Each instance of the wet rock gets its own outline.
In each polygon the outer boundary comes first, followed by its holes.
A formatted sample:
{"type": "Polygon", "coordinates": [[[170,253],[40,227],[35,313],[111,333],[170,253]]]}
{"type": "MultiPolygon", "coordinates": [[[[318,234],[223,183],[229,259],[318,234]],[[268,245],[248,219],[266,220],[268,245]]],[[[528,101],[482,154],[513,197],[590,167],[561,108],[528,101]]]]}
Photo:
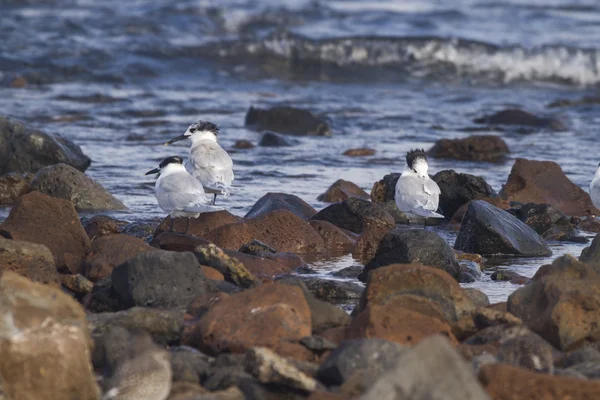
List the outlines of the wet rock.
{"type": "Polygon", "coordinates": [[[349,149],[345,151],[342,155],[352,157],[364,157],[374,155],[376,152],[376,150],[371,148],[366,147],[364,148],[359,148],[349,149]]]}
{"type": "Polygon", "coordinates": [[[600,362],[596,361],[586,362],[578,364],[564,370],[568,375],[579,376],[583,377],[585,379],[597,380],[600,379],[600,362]]]}
{"type": "Polygon", "coordinates": [[[244,217],[246,219],[250,219],[278,210],[287,210],[295,214],[301,218],[306,219],[310,218],[316,214],[316,210],[303,200],[296,196],[290,194],[269,192],[258,200],[244,217]]]}
{"type": "Polygon", "coordinates": [[[326,247],[329,251],[338,252],[349,252],[355,244],[355,240],[338,227],[326,221],[316,220],[308,221],[318,234],[322,237],[326,247]]]}
{"type": "Polygon", "coordinates": [[[358,186],[352,182],[339,179],[330,186],[326,191],[326,192],[318,196],[317,200],[330,203],[339,202],[346,200],[349,198],[354,197],[365,200],[369,200],[370,196],[362,189],[358,186]]]}
{"type": "MultiPolygon", "coordinates": [[[[171,356],[171,361],[173,372],[173,382],[184,382],[200,384],[201,382],[205,380],[210,372],[212,358],[188,346],[179,346],[170,348],[171,356]]],[[[173,391],[172,389],[171,395],[173,395],[173,391]]]]}
{"type": "Polygon", "coordinates": [[[453,248],[466,252],[485,255],[492,254],[503,254],[523,256],[547,256],[552,254],[551,250],[540,236],[531,228],[507,212],[481,200],[470,201],[453,248]]]}
{"type": "Polygon", "coordinates": [[[318,299],[331,303],[338,303],[342,301],[346,301],[360,298],[363,291],[363,287],[357,283],[311,277],[306,277],[300,277],[311,293],[318,299]]]}
{"type": "Polygon", "coordinates": [[[242,253],[253,255],[260,255],[263,253],[270,253],[275,254],[277,251],[271,247],[264,243],[255,239],[250,242],[242,245],[238,251],[242,253]]]}
{"type": "Polygon", "coordinates": [[[499,195],[512,201],[523,203],[550,204],[570,216],[582,216],[590,214],[600,215],[600,211],[593,206],[589,194],[570,180],[564,173],[559,165],[550,161],[537,161],[517,158],[506,183],[502,188],[499,195]]]}
{"type": "Polygon", "coordinates": [[[0,117],[0,175],[10,172],[30,172],[35,173],[43,167],[59,163],[65,163],[72,166],[81,171],[85,171],[92,161],[82,152],[79,146],[57,134],[49,134],[39,130],[28,128],[21,122],[4,117],[0,117]]]}
{"type": "Polygon", "coordinates": [[[258,130],[269,130],[286,134],[308,136],[331,136],[331,130],[328,124],[325,120],[314,115],[307,110],[284,106],[262,109],[251,107],[248,111],[245,118],[245,125],[258,130]]]}
{"type": "Polygon", "coordinates": [[[77,299],[81,299],[88,294],[92,292],[94,284],[82,275],[78,274],[61,274],[60,279],[62,286],[75,296],[77,299]]]}
{"type": "Polygon", "coordinates": [[[390,201],[395,200],[395,189],[397,182],[401,175],[401,173],[392,173],[384,176],[382,180],[375,182],[370,195],[372,201],[377,203],[390,201]]]}
{"type": "Polygon", "coordinates": [[[434,232],[421,229],[408,230],[394,229],[384,235],[380,242],[374,258],[366,264],[364,271],[359,277],[359,280],[366,282],[369,272],[383,266],[399,263],[400,264],[407,264],[418,263],[443,270],[456,279],[458,278],[460,270],[459,265],[453,252],[447,242],[434,232]]]}
{"type": "Polygon", "coordinates": [[[5,239],[0,236],[0,276],[3,271],[11,271],[28,278],[32,281],[55,286],[59,286],[61,282],[60,277],[56,269],[53,256],[49,249],[43,245],[24,241],[5,239]]]}
{"type": "MultiPolygon", "coordinates": [[[[396,224],[407,224],[407,222],[410,222],[408,216],[397,208],[395,200],[389,200],[391,201],[382,202],[378,203],[381,207],[393,217],[396,224]]],[[[431,218],[427,218],[427,224],[428,226],[441,224],[442,219],[431,218]]],[[[419,220],[419,224],[423,223],[424,225],[424,220],[419,220]]]]}
{"type": "Polygon", "coordinates": [[[195,326],[192,333],[185,343],[193,346],[208,354],[217,354],[223,352],[230,352],[237,353],[244,352],[251,347],[260,346],[281,350],[283,341],[291,342],[298,341],[311,334],[311,318],[310,309],[301,289],[287,285],[274,284],[258,286],[230,296],[221,295],[219,300],[215,303],[195,326]]]}
{"type": "Polygon", "coordinates": [[[131,236],[137,237],[147,242],[148,242],[153,238],[153,234],[161,220],[156,218],[149,221],[138,221],[132,222],[123,227],[121,233],[131,236]]]}
{"type": "Polygon", "coordinates": [[[0,226],[0,235],[17,240],[22,240],[40,244],[47,246],[52,253],[58,270],[66,269],[72,273],[82,273],[83,261],[91,246],[90,240],[82,226],[72,203],[68,201],[51,197],[38,192],[31,192],[19,198],[7,218],[0,226]]]}
{"type": "Polygon", "coordinates": [[[255,218],[251,218],[239,223],[229,224],[216,229],[206,234],[204,238],[225,249],[237,250],[244,244],[256,239],[261,241],[281,252],[306,253],[325,252],[325,245],[320,235],[305,221],[290,211],[284,210],[277,210],[255,218]]]}
{"type": "Polygon", "coordinates": [[[255,347],[246,351],[244,362],[245,370],[264,384],[273,384],[309,392],[315,390],[318,386],[318,382],[313,378],[298,370],[294,365],[267,348],[261,347],[255,347]]]}
{"type": "Polygon", "coordinates": [[[546,107],[550,108],[567,107],[586,105],[600,104],[600,97],[596,96],[585,96],[579,99],[560,99],[549,103],[546,107]]]}
{"type": "Polygon", "coordinates": [[[583,249],[581,254],[578,260],[589,265],[597,272],[600,274],[600,234],[597,234],[593,240],[590,246],[583,249]]]}
{"type": "Polygon", "coordinates": [[[4,323],[0,328],[0,376],[2,376],[2,390],[9,398],[20,399],[68,399],[72,398],[85,399],[99,399],[99,393],[90,361],[91,342],[86,326],[84,309],[68,295],[53,287],[33,282],[9,271],[5,271],[0,277],[0,309],[2,309],[4,323]]]}
{"type": "Polygon", "coordinates": [[[522,319],[527,326],[555,346],[563,351],[573,349],[588,341],[594,342],[599,341],[597,327],[600,322],[600,276],[589,266],[578,261],[573,257],[567,254],[558,258],[550,265],[544,265],[536,273],[529,284],[513,292],[509,297],[507,305],[508,311],[522,319]]]}
{"type": "Polygon", "coordinates": [[[554,368],[553,347],[539,336],[535,334],[520,336],[502,341],[498,351],[497,357],[499,362],[531,370],[542,373],[553,373],[554,368]]]}
{"type": "Polygon", "coordinates": [[[247,140],[236,140],[236,141],[233,146],[233,148],[238,149],[251,149],[255,147],[255,145],[249,141],[247,140]]]}
{"type": "Polygon", "coordinates": [[[478,289],[472,288],[465,288],[463,291],[471,300],[473,304],[477,307],[486,307],[490,305],[490,302],[488,297],[485,293],[478,289]]]}
{"type": "Polygon", "coordinates": [[[119,296],[126,308],[137,306],[159,308],[184,308],[195,297],[209,290],[209,284],[202,271],[194,254],[189,252],[184,253],[161,251],[154,251],[141,253],[115,268],[112,273],[112,285],[115,291],[119,296]]]}
{"type": "Polygon", "coordinates": [[[378,205],[374,203],[356,198],[350,198],[342,202],[333,204],[322,210],[312,217],[313,220],[322,220],[327,221],[343,229],[356,233],[360,233],[369,226],[386,227],[392,228],[396,225],[393,217],[386,212],[378,205]]]}
{"type": "Polygon", "coordinates": [[[495,281],[507,281],[516,284],[522,285],[526,284],[530,279],[517,273],[506,269],[500,269],[493,272],[490,278],[495,281]]]}
{"type": "Polygon", "coordinates": [[[331,273],[332,276],[346,278],[357,278],[360,274],[364,268],[360,265],[352,265],[354,266],[347,267],[337,271],[331,273]]]}
{"type": "Polygon", "coordinates": [[[571,223],[570,218],[560,210],[548,204],[538,204],[528,203],[514,210],[514,215],[533,229],[546,240],[571,241],[581,243],[588,242],[585,237],[579,236],[575,228],[571,223]]]}
{"type": "Polygon", "coordinates": [[[285,138],[285,137],[274,132],[268,131],[263,132],[259,141],[258,146],[263,147],[286,147],[293,146],[293,143],[289,140],[285,138]]]}
{"type": "Polygon", "coordinates": [[[105,215],[96,215],[88,219],[82,220],[83,226],[90,240],[106,235],[121,233],[123,227],[127,225],[127,221],[121,221],[105,215]]]}
{"type": "Polygon", "coordinates": [[[17,198],[31,191],[30,185],[34,175],[30,173],[21,174],[17,173],[8,173],[0,177],[0,206],[14,204],[17,198]]]}
{"type": "Polygon", "coordinates": [[[115,267],[124,263],[135,256],[143,252],[156,251],[156,249],[148,245],[140,239],[126,235],[120,234],[114,234],[100,237],[93,241],[91,250],[88,254],[85,261],[85,276],[92,281],[96,281],[110,275],[115,267]]]}
{"type": "Polygon", "coordinates": [[[576,224],[577,229],[588,232],[600,233],[600,219],[590,216],[583,219],[576,219],[571,222],[576,224]]]}
{"type": "Polygon", "coordinates": [[[475,123],[495,125],[516,125],[549,129],[559,131],[567,130],[567,126],[559,120],[552,117],[540,117],[525,111],[518,109],[506,109],[491,115],[482,117],[474,120],[475,123]]]}
{"type": "MultiPolygon", "coordinates": [[[[203,213],[197,218],[193,218],[189,220],[188,229],[186,233],[188,235],[202,238],[206,234],[211,231],[225,225],[242,221],[240,217],[233,215],[228,211],[225,210],[216,212],[203,213]]],[[[154,238],[158,237],[161,233],[170,231],[171,218],[167,215],[162,221],[155,230],[153,236],[154,238]]],[[[184,232],[188,223],[185,218],[175,218],[173,222],[173,232],[184,232]]]]}
{"type": "Polygon", "coordinates": [[[212,244],[198,246],[194,249],[194,253],[200,263],[214,268],[222,274],[226,280],[242,288],[247,288],[259,285],[260,281],[237,259],[226,254],[219,248],[212,244]]]}
{"type": "Polygon", "coordinates": [[[457,173],[453,170],[443,170],[434,175],[432,179],[437,183],[440,188],[441,192],[439,200],[439,206],[446,218],[450,219],[460,207],[472,200],[497,197],[496,192],[486,183],[484,178],[462,173],[457,173]]]}
{"type": "Polygon", "coordinates": [[[600,366],[600,351],[592,346],[583,346],[565,355],[556,362],[556,367],[568,368],[575,365],[584,363],[593,362],[600,366]]]}
{"type": "Polygon", "coordinates": [[[498,136],[490,135],[476,135],[461,139],[439,139],[427,153],[434,158],[441,158],[471,161],[480,161],[497,162],[503,160],[510,151],[503,139],[498,136]]]}
{"type": "Polygon", "coordinates": [[[99,184],[81,172],[69,165],[61,163],[42,168],[37,173],[31,183],[31,190],[40,192],[50,196],[59,198],[71,201],[78,211],[91,210],[121,210],[126,209],[125,205],[118,200],[109,193],[99,184]]]}
{"type": "Polygon", "coordinates": [[[300,343],[307,348],[312,351],[322,353],[326,351],[335,350],[338,346],[334,343],[324,337],[318,336],[312,335],[314,336],[309,336],[304,338],[300,340],[300,343]]]}
{"type": "Polygon", "coordinates": [[[488,400],[489,397],[458,352],[454,350],[445,338],[436,335],[424,340],[412,349],[403,354],[395,365],[380,375],[377,379],[361,398],[367,400],[390,400],[403,398],[441,400],[462,400],[466,399],[479,400],[488,400]]]}
{"type": "Polygon", "coordinates": [[[390,230],[388,226],[378,227],[370,224],[359,237],[352,251],[353,258],[366,264],[374,258],[379,248],[380,243],[384,237],[390,230]]]}
{"type": "Polygon", "coordinates": [[[479,264],[475,262],[466,260],[459,260],[459,282],[463,283],[467,283],[474,282],[481,278],[483,274],[479,264]]]}

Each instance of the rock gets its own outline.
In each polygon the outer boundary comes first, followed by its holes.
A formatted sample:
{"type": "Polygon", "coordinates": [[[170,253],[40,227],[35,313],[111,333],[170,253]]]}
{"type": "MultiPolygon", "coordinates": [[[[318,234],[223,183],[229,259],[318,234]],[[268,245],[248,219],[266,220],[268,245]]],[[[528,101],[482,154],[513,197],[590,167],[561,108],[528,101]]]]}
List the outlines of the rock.
{"type": "Polygon", "coordinates": [[[385,234],[380,243],[374,258],[366,264],[362,274],[358,277],[360,281],[366,282],[369,272],[383,266],[394,264],[407,264],[418,263],[443,270],[456,279],[458,278],[460,270],[459,265],[453,252],[449,245],[439,235],[432,231],[420,229],[403,230],[399,229],[394,229],[385,234]]]}
{"type": "Polygon", "coordinates": [[[568,107],[586,105],[600,104],[600,97],[596,96],[585,96],[579,99],[560,99],[550,103],[545,107],[551,108],[564,107],[568,107]]]}
{"type": "Polygon", "coordinates": [[[53,287],[36,283],[6,270],[0,277],[0,308],[3,314],[0,330],[0,376],[2,376],[2,390],[10,399],[99,399],[99,393],[90,361],[91,342],[86,326],[84,309],[68,295],[53,287]]]}
{"type": "Polygon", "coordinates": [[[119,296],[126,308],[137,306],[159,308],[184,308],[195,297],[210,290],[209,284],[201,270],[194,254],[189,252],[184,253],[161,251],[154,251],[141,253],[115,268],[112,273],[112,285],[115,291],[119,296]]]}
{"type": "Polygon", "coordinates": [[[313,220],[322,220],[327,221],[343,229],[356,233],[360,233],[369,226],[386,227],[392,228],[396,225],[393,217],[376,204],[368,201],[352,197],[340,203],[336,203],[329,206],[322,210],[312,217],[313,220]]]}
{"type": "Polygon", "coordinates": [[[8,173],[0,177],[0,206],[13,205],[17,198],[31,191],[30,183],[32,180],[34,175],[30,173],[21,174],[17,173],[8,173]]]}
{"type": "Polygon", "coordinates": [[[233,148],[238,149],[251,149],[255,147],[256,146],[249,141],[247,140],[236,140],[236,141],[233,146],[233,148]]]}
{"type": "Polygon", "coordinates": [[[160,222],[161,219],[155,218],[148,221],[138,221],[132,222],[123,227],[121,233],[131,236],[137,237],[147,242],[148,242],[153,238],[153,234],[160,222]]]}
{"type": "Polygon", "coordinates": [[[122,229],[127,225],[127,221],[120,221],[104,215],[96,215],[92,217],[81,222],[90,240],[94,240],[94,239],[102,236],[114,234],[121,233],[122,229]]]}
{"type": "Polygon", "coordinates": [[[261,241],[281,252],[306,253],[324,252],[325,245],[320,235],[305,221],[290,211],[284,210],[277,210],[258,217],[247,219],[242,222],[225,225],[206,234],[204,238],[225,249],[236,250],[246,243],[256,239],[261,241]]]}
{"type": "Polygon", "coordinates": [[[378,377],[360,399],[367,400],[388,400],[409,398],[414,399],[447,400],[486,400],[490,399],[458,352],[454,350],[445,338],[436,335],[424,340],[411,350],[404,353],[396,364],[378,377]]]}
{"type": "Polygon", "coordinates": [[[264,253],[270,253],[274,254],[278,252],[271,247],[264,243],[258,240],[254,239],[247,244],[242,245],[238,251],[242,253],[258,256],[264,253]]]}
{"type": "Polygon", "coordinates": [[[92,292],[94,284],[83,276],[79,274],[61,274],[60,279],[62,286],[75,296],[77,299],[81,299],[88,294],[92,292]]]}
{"type": "Polygon", "coordinates": [[[563,131],[568,129],[561,121],[551,117],[540,117],[525,111],[518,109],[506,109],[491,115],[482,117],[474,120],[475,123],[495,125],[516,125],[549,129],[557,131],[563,131]]]}
{"type": "Polygon", "coordinates": [[[128,260],[141,253],[151,251],[156,251],[156,249],[148,245],[140,239],[126,235],[120,234],[114,234],[100,237],[93,241],[91,251],[86,258],[85,265],[86,277],[92,281],[96,281],[110,275],[115,267],[124,263],[128,260]]]}
{"type": "Polygon", "coordinates": [[[82,151],[79,146],[57,134],[49,134],[39,130],[28,128],[21,122],[4,117],[0,117],[0,175],[10,172],[28,172],[35,173],[43,167],[59,163],[65,163],[72,166],[81,171],[85,171],[92,161],[82,151]]]}
{"type": "Polygon", "coordinates": [[[301,289],[279,284],[258,286],[230,296],[222,294],[219,299],[208,311],[195,326],[190,336],[184,344],[192,345],[207,354],[216,354],[224,352],[241,353],[252,347],[259,346],[267,347],[273,350],[281,349],[282,342],[296,342],[311,334],[311,318],[310,309],[301,289]]]}
{"type": "Polygon", "coordinates": [[[376,153],[375,149],[374,149],[366,147],[364,148],[347,149],[342,155],[352,157],[362,157],[374,155],[376,153]]]}
{"type": "Polygon", "coordinates": [[[78,273],[82,272],[83,261],[91,246],[90,240],[82,226],[72,203],[68,201],[51,197],[38,192],[31,192],[19,198],[12,208],[8,217],[0,226],[0,235],[17,240],[22,240],[40,244],[47,246],[52,253],[58,270],[66,269],[72,273],[78,273]]]}
{"type": "Polygon", "coordinates": [[[536,273],[529,284],[515,291],[509,296],[507,306],[508,311],[522,319],[527,326],[559,349],[567,351],[582,345],[586,341],[595,342],[599,341],[597,326],[600,322],[600,276],[594,270],[567,254],[558,258],[550,265],[544,265],[536,273]]]}
{"type": "Polygon", "coordinates": [[[201,264],[213,267],[222,274],[226,280],[242,288],[249,288],[259,285],[260,281],[250,272],[246,268],[239,260],[226,254],[219,248],[212,244],[198,246],[194,249],[194,253],[201,264]]]}
{"type": "Polygon", "coordinates": [[[453,170],[443,170],[434,175],[432,179],[440,186],[441,194],[439,200],[439,207],[446,218],[450,219],[461,206],[472,200],[497,197],[496,192],[487,184],[483,178],[463,173],[457,173],[453,170]]]}
{"type": "Polygon", "coordinates": [[[245,370],[264,384],[273,384],[309,392],[315,390],[318,385],[317,381],[313,378],[308,376],[299,370],[292,364],[269,349],[264,347],[255,347],[246,351],[246,355],[244,361],[245,370]]]}
{"type": "Polygon", "coordinates": [[[371,191],[371,201],[377,203],[390,201],[395,200],[395,189],[397,182],[401,175],[401,173],[392,173],[384,176],[383,179],[375,183],[371,191]]]}
{"type": "Polygon", "coordinates": [[[570,216],[583,216],[589,214],[599,215],[600,211],[593,206],[589,194],[577,185],[568,179],[558,164],[550,161],[537,161],[517,158],[506,183],[502,188],[499,195],[512,201],[523,203],[550,204],[570,216]]]}
{"type": "Polygon", "coordinates": [[[492,399],[514,399],[517,394],[519,399],[546,399],[550,400],[569,399],[594,399],[600,397],[600,382],[594,381],[587,381],[575,378],[548,375],[536,373],[512,366],[501,364],[491,364],[483,367],[479,374],[479,379],[492,399]]]}
{"type": "Polygon", "coordinates": [[[370,224],[359,237],[352,251],[352,255],[354,259],[362,262],[363,263],[367,263],[374,258],[379,248],[380,243],[384,237],[391,229],[387,226],[378,227],[370,224]]]}
{"type": "Polygon", "coordinates": [[[589,216],[585,218],[573,221],[571,222],[576,224],[577,229],[584,231],[596,233],[600,233],[600,219],[596,218],[593,216],[589,216]]]}
{"type": "Polygon", "coordinates": [[[441,158],[471,161],[478,161],[497,162],[503,160],[510,151],[507,145],[501,137],[492,135],[476,135],[461,139],[441,139],[437,140],[432,148],[428,151],[428,155],[434,158],[441,158]]]}
{"type": "Polygon", "coordinates": [[[482,200],[470,201],[453,248],[466,252],[485,255],[498,254],[525,256],[548,256],[553,253],[544,241],[535,231],[512,215],[482,200]]]}
{"type": "Polygon", "coordinates": [[[514,284],[522,285],[526,284],[530,279],[517,273],[506,269],[499,269],[494,271],[490,277],[494,281],[506,281],[510,282],[514,284]]]}
{"type": "Polygon", "coordinates": [[[300,340],[300,343],[311,351],[321,353],[328,351],[335,350],[338,346],[334,343],[323,337],[314,335],[310,336],[304,338],[300,340]]]}
{"type": "Polygon", "coordinates": [[[600,365],[600,351],[592,346],[584,346],[566,354],[556,362],[556,367],[568,368],[580,364],[591,362],[600,365]]]}
{"type": "Polygon", "coordinates": [[[343,180],[344,179],[339,179],[331,185],[326,191],[326,192],[318,196],[317,200],[331,203],[340,202],[348,199],[349,198],[354,197],[365,200],[369,200],[370,196],[362,189],[358,186],[352,182],[343,180]]]}
{"type": "MultiPolygon", "coordinates": [[[[407,215],[398,209],[394,199],[389,201],[383,202],[378,203],[381,207],[393,217],[396,224],[406,224],[409,219],[407,215]]],[[[441,224],[440,219],[432,218],[427,218],[427,224],[428,226],[441,224]]]]}
{"type": "Polygon", "coordinates": [[[375,339],[361,339],[345,341],[339,347],[329,354],[318,370],[317,375],[320,381],[329,386],[337,386],[341,385],[359,371],[364,373],[374,379],[380,376],[390,369],[396,366],[401,356],[407,352],[407,348],[396,343],[381,339],[373,338],[375,339]]]}
{"type": "Polygon", "coordinates": [[[590,246],[583,249],[581,254],[578,260],[589,265],[597,272],[600,274],[600,234],[597,234],[593,240],[590,246]]]}
{"type": "Polygon", "coordinates": [[[283,136],[271,131],[263,132],[259,141],[258,146],[265,147],[286,147],[293,146],[293,143],[287,139],[283,136]]]}
{"type": "Polygon", "coordinates": [[[81,172],[69,165],[61,163],[42,168],[37,173],[31,183],[31,190],[40,192],[50,196],[71,201],[78,211],[91,210],[121,210],[126,209],[125,205],[118,200],[109,193],[99,184],[81,172]]]}
{"type": "MultiPolygon", "coordinates": [[[[173,382],[184,382],[200,384],[201,382],[205,380],[210,372],[212,358],[188,346],[170,347],[171,357],[171,361],[173,372],[173,382]]],[[[173,395],[173,391],[172,389],[171,395],[173,395]]]]}
{"type": "Polygon", "coordinates": [[[280,106],[267,109],[262,109],[251,107],[248,111],[245,118],[245,125],[258,130],[269,130],[286,134],[308,136],[331,136],[331,130],[328,124],[324,119],[317,117],[307,110],[284,106],[280,106]]]}
{"type": "Polygon", "coordinates": [[[312,220],[308,222],[322,238],[325,244],[325,247],[330,251],[336,253],[346,253],[351,251],[355,244],[355,240],[342,230],[329,222],[318,220],[312,220]]]}
{"type": "Polygon", "coordinates": [[[0,276],[3,271],[11,271],[28,278],[32,281],[56,286],[60,285],[61,281],[55,265],[53,256],[49,249],[43,245],[24,241],[7,239],[0,237],[0,276]]]}
{"type": "Polygon", "coordinates": [[[338,303],[354,299],[359,299],[363,291],[363,287],[357,283],[313,277],[300,277],[308,289],[317,299],[331,303],[338,303]]]}
{"type": "Polygon", "coordinates": [[[245,216],[244,219],[249,219],[264,215],[277,210],[287,210],[295,214],[301,218],[306,219],[310,218],[316,214],[316,210],[303,200],[296,196],[291,194],[269,192],[259,199],[245,216]]]}
{"type": "Polygon", "coordinates": [[[546,240],[571,241],[581,243],[588,242],[585,237],[579,236],[575,228],[570,222],[570,218],[557,208],[547,204],[538,204],[528,203],[515,210],[514,209],[515,216],[525,223],[533,229],[546,240]]]}
{"type": "Polygon", "coordinates": [[[331,275],[336,277],[347,278],[357,278],[360,274],[364,268],[360,265],[352,265],[354,266],[347,267],[337,271],[332,272],[331,275]]]}
{"type": "Polygon", "coordinates": [[[467,260],[459,260],[459,268],[460,272],[458,281],[462,283],[467,283],[474,282],[481,278],[483,274],[479,264],[475,262],[467,260]]]}
{"type": "Polygon", "coordinates": [[[499,362],[531,370],[542,373],[553,373],[554,367],[553,348],[539,336],[535,334],[524,335],[502,341],[497,356],[499,362]]]}
{"type": "MultiPolygon", "coordinates": [[[[188,235],[202,238],[209,232],[220,227],[225,225],[242,221],[243,219],[230,213],[229,211],[224,210],[219,212],[202,213],[198,218],[190,219],[187,234],[188,235]]],[[[158,237],[161,233],[170,231],[171,218],[167,215],[156,228],[153,235],[154,238],[158,237]]],[[[175,218],[173,222],[173,232],[185,232],[187,222],[185,218],[175,218]]]]}
{"type": "Polygon", "coordinates": [[[477,307],[486,307],[490,305],[490,302],[488,297],[485,293],[478,289],[474,288],[464,288],[463,291],[471,300],[473,304],[477,307]]]}

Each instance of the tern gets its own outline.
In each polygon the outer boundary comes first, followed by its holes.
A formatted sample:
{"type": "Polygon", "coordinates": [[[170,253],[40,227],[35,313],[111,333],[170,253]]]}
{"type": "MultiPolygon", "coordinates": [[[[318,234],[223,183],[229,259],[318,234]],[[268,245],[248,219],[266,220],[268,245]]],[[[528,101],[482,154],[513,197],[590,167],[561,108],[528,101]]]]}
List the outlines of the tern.
{"type": "Polygon", "coordinates": [[[592,181],[590,184],[589,191],[592,202],[595,208],[600,209],[600,164],[599,164],[592,181]]]}

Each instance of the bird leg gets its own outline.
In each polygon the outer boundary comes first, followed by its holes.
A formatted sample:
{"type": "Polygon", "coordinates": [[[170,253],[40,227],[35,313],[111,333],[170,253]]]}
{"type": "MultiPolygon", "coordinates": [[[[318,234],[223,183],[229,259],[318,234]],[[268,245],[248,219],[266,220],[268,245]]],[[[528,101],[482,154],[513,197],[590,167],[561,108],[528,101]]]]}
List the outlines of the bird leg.
{"type": "Polygon", "coordinates": [[[216,203],[217,193],[214,193],[214,197],[212,203],[214,206],[216,203]]]}
{"type": "Polygon", "coordinates": [[[170,232],[173,232],[173,221],[174,223],[173,219],[174,221],[173,217],[170,217],[170,232]]]}
{"type": "Polygon", "coordinates": [[[188,218],[190,217],[186,218],[186,228],[184,233],[187,233],[189,228],[189,226],[190,218],[188,218]]]}

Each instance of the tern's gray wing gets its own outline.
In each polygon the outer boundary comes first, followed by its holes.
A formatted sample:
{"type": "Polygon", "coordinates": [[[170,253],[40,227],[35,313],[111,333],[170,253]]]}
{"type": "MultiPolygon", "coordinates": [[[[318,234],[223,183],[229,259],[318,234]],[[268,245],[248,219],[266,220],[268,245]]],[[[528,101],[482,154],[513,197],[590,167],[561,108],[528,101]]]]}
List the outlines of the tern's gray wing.
{"type": "Polygon", "coordinates": [[[438,206],[440,189],[434,181],[424,179],[414,175],[404,175],[400,177],[396,186],[396,203],[399,209],[404,212],[411,212],[418,215],[425,216],[434,216],[438,206]]]}
{"type": "Polygon", "coordinates": [[[204,187],[211,189],[225,189],[230,187],[234,179],[233,164],[231,158],[225,150],[221,148],[219,144],[211,141],[207,141],[196,145],[190,149],[190,154],[185,166],[188,172],[200,181],[204,187]]]}
{"type": "Polygon", "coordinates": [[[193,212],[190,209],[200,206],[207,205],[211,202],[207,197],[202,187],[197,180],[187,173],[172,174],[157,182],[155,193],[159,204],[165,211],[170,212],[176,210],[181,210],[193,212]]]}

